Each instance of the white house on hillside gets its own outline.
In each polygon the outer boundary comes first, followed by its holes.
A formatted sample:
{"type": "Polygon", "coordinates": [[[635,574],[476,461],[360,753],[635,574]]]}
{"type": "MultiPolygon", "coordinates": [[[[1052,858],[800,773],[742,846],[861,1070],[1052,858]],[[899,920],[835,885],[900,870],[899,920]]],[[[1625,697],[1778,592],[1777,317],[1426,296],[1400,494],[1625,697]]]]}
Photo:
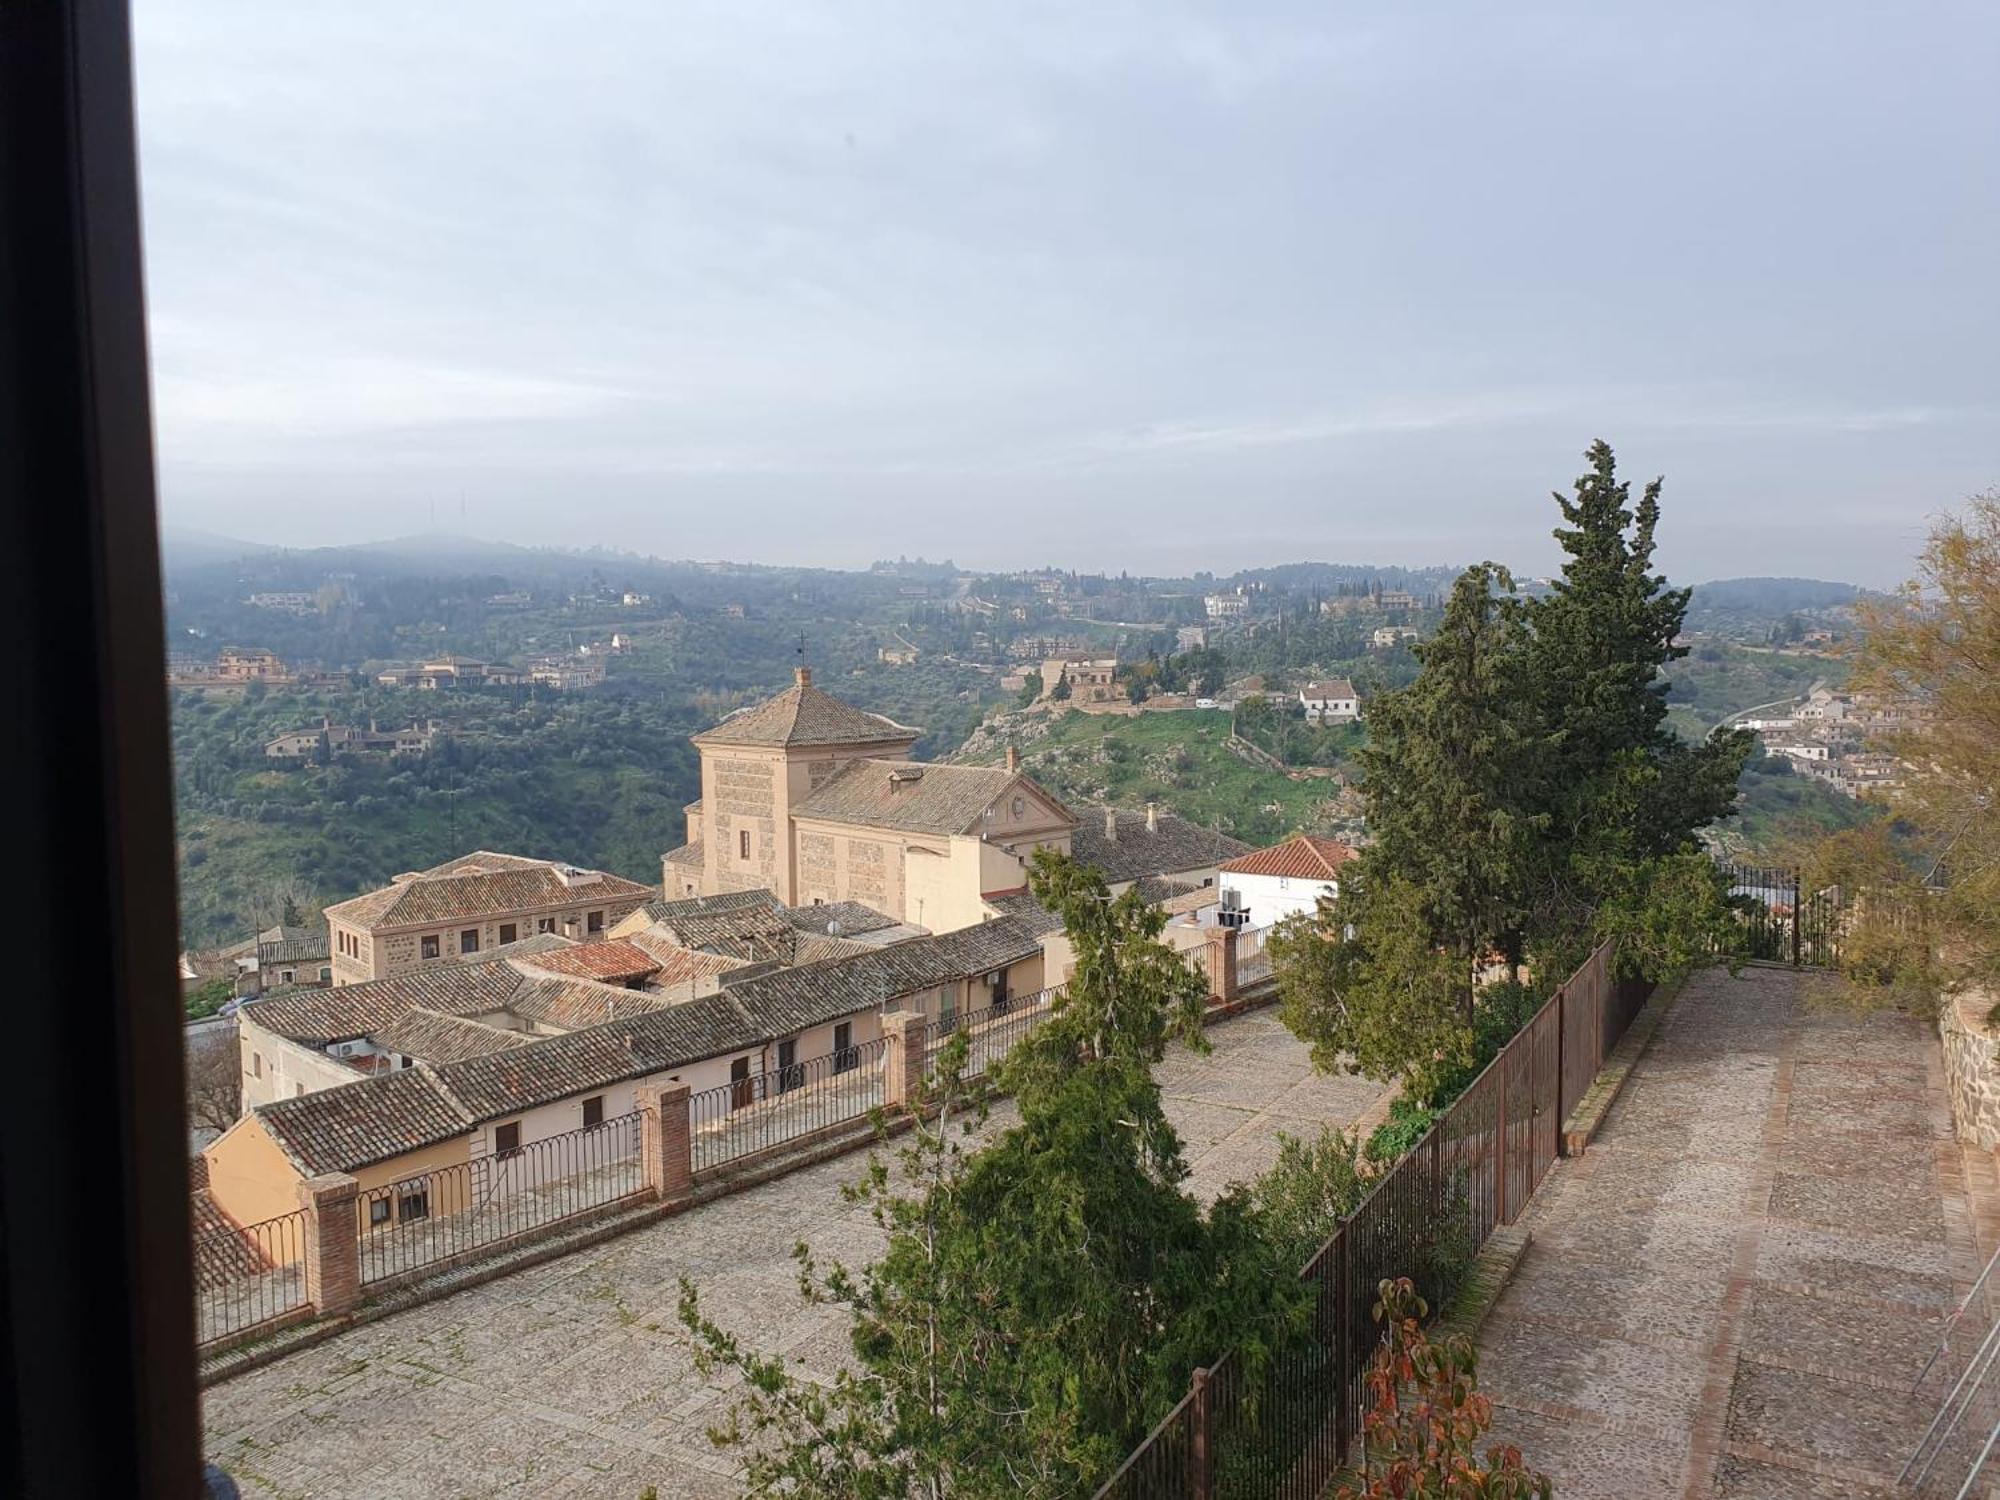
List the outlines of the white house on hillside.
{"type": "Polygon", "coordinates": [[[1345,679],[1309,682],[1299,689],[1299,698],[1309,722],[1351,722],[1359,718],[1359,699],[1352,681],[1345,679]]]}
{"type": "Polygon", "coordinates": [[[1221,864],[1218,875],[1223,910],[1243,912],[1239,925],[1264,928],[1298,913],[1314,911],[1321,897],[1337,898],[1339,891],[1338,868],[1358,855],[1352,847],[1332,838],[1301,834],[1273,847],[1257,850],[1221,864]]]}

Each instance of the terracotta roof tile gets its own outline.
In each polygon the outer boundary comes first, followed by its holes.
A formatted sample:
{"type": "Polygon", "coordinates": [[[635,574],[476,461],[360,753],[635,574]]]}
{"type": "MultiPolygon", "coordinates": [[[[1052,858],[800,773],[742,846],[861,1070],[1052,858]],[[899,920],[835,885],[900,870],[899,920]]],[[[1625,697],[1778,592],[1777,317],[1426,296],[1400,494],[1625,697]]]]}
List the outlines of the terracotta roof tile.
{"type": "Polygon", "coordinates": [[[653,895],[655,888],[602,872],[580,870],[551,861],[529,861],[517,856],[474,854],[327,908],[328,917],[370,929],[442,924],[556,906],[605,906],[615,920],[653,895]]]}
{"type": "Polygon", "coordinates": [[[659,964],[651,955],[626,940],[610,939],[570,946],[558,950],[523,956],[520,962],[546,972],[606,981],[643,978],[657,971],[659,964]]]}
{"type": "Polygon", "coordinates": [[[1301,834],[1272,847],[1256,850],[1221,865],[1223,871],[1237,874],[1323,880],[1336,878],[1338,867],[1358,857],[1354,848],[1338,840],[1321,836],[1301,834]]]}
{"type": "Polygon", "coordinates": [[[1104,827],[1105,809],[1088,809],[1079,814],[1080,820],[1070,839],[1073,856],[1098,867],[1109,883],[1118,884],[1148,876],[1170,876],[1203,868],[1247,852],[1251,846],[1167,812],[1156,814],[1157,827],[1149,832],[1145,812],[1118,810],[1116,814],[1117,839],[1106,838],[1104,827]]]}
{"type": "Polygon", "coordinates": [[[255,1115],[296,1165],[307,1175],[350,1171],[465,1134],[474,1120],[427,1063],[256,1108],[255,1115]]]}
{"type": "Polygon", "coordinates": [[[438,1065],[534,1042],[533,1034],[494,1026],[471,1019],[418,1008],[411,1010],[373,1038],[385,1050],[438,1065]]]}
{"type": "Polygon", "coordinates": [[[922,731],[895,723],[885,717],[855,708],[811,685],[809,675],[804,675],[794,686],[755,707],[731,715],[712,728],[692,737],[696,744],[772,746],[817,745],[909,745],[919,737],[922,731]]]}

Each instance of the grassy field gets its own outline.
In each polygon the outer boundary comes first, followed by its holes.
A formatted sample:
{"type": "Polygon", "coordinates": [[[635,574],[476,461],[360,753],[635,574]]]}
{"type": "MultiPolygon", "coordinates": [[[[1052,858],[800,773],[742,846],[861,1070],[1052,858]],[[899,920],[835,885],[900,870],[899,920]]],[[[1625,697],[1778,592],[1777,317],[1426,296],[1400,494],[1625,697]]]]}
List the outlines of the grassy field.
{"type": "Polygon", "coordinates": [[[1150,801],[1192,820],[1254,843],[1267,843],[1297,829],[1334,831],[1344,822],[1337,781],[1293,778],[1240,756],[1229,748],[1230,714],[1220,711],[1161,712],[1125,717],[1068,711],[1052,718],[1039,714],[999,716],[968,744],[963,759],[981,764],[1000,760],[1010,739],[1019,749],[1027,773],[1072,804],[1107,803],[1136,808],[1150,801]]]}

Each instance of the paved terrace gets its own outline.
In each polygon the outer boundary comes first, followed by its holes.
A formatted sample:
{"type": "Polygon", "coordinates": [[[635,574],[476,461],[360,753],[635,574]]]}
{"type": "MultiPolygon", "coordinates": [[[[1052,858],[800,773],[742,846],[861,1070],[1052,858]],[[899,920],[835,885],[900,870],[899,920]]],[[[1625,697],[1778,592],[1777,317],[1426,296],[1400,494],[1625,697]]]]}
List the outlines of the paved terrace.
{"type": "MultiPolygon", "coordinates": [[[[882,1241],[865,1208],[841,1202],[838,1187],[859,1175],[859,1155],[811,1167],[600,1245],[356,1329],[206,1392],[207,1452],[234,1475],[247,1496],[311,1497],[315,1500],[456,1500],[495,1496],[635,1498],[650,1484],[664,1497],[735,1496],[731,1461],[705,1439],[728,1399],[697,1375],[676,1336],[677,1276],[693,1276],[713,1317],[767,1350],[782,1350],[825,1379],[848,1352],[842,1316],[800,1306],[791,1247],[804,1237],[821,1257],[859,1265],[879,1254],[882,1241]]],[[[1212,1027],[1210,1056],[1172,1055],[1160,1070],[1170,1113],[1186,1144],[1196,1193],[1206,1199],[1275,1160],[1278,1133],[1313,1134],[1325,1123],[1344,1127],[1381,1104],[1382,1089],[1362,1079],[1313,1077],[1303,1048],[1267,1010],[1212,1027]]],[[[994,1125],[1011,1122],[1011,1106],[1001,1107],[994,1125]]]]}
{"type": "Polygon", "coordinates": [[[1730,1497],[1734,1500],[1883,1496],[1934,1411],[1942,1373],[1913,1401],[1909,1388],[1937,1343],[1942,1317],[1969,1288],[1981,1265],[1973,1225],[1993,1201],[1991,1156],[1961,1151],[1953,1136],[1935,1029],[1907,1015],[1854,1016],[1810,993],[1831,981],[1772,970],[1700,975],[1679,998],[1584,1158],[1559,1163],[1522,1219],[1534,1242],[1482,1333],[1481,1385],[1500,1406],[1495,1436],[1517,1442],[1565,1500],[1730,1497]]]}

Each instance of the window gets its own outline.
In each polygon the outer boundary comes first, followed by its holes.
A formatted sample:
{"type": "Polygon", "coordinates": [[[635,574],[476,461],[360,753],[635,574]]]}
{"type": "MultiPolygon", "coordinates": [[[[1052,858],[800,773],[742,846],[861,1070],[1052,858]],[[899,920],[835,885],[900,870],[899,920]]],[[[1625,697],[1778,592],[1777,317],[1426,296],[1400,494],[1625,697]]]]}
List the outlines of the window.
{"type": "Polygon", "coordinates": [[[413,1065],[413,1058],[406,1055],[401,1057],[400,1062],[400,1067],[406,1069],[413,1065]]]}
{"type": "Polygon", "coordinates": [[[552,934],[555,929],[555,920],[551,917],[537,918],[537,932],[543,934],[552,934]]]}
{"type": "Polygon", "coordinates": [[[261,1078],[263,1076],[261,1054],[253,1051],[252,1058],[252,1073],[253,1077],[261,1078]]]}
{"type": "Polygon", "coordinates": [[[1016,820],[1023,818],[1025,811],[1025,803],[1023,797],[1017,796],[1011,800],[1011,816],[1016,820]]]}
{"type": "Polygon", "coordinates": [[[331,976],[331,970],[330,966],[322,966],[318,972],[318,978],[321,983],[326,983],[330,982],[331,976]]]}
{"type": "Polygon", "coordinates": [[[295,982],[296,971],[291,969],[281,970],[281,982],[285,984],[291,984],[295,982]]]}
{"type": "Polygon", "coordinates": [[[739,830],[738,840],[739,844],[739,857],[747,862],[751,856],[751,837],[748,829],[739,830]]]}
{"type": "Polygon", "coordinates": [[[440,955],[440,938],[434,934],[420,938],[420,958],[425,959],[437,959],[440,955]]]}
{"type": "Polygon", "coordinates": [[[398,1219],[404,1221],[420,1220],[428,1218],[428,1192],[426,1186],[405,1187],[398,1197],[398,1219]]]}
{"type": "Polygon", "coordinates": [[[600,1126],[603,1122],[604,1115],[603,1110],[604,1101],[602,1095],[586,1097],[583,1102],[583,1124],[585,1128],[600,1126]]]}
{"type": "Polygon", "coordinates": [[[517,941],[517,925],[512,923],[507,923],[499,925],[498,942],[503,945],[517,941]]]}
{"type": "Polygon", "coordinates": [[[602,910],[588,912],[586,923],[586,931],[593,933],[602,933],[604,925],[604,914],[602,910]]]}
{"type": "Polygon", "coordinates": [[[494,1129],[494,1154],[503,1159],[517,1154],[521,1151],[520,1140],[520,1122],[516,1121],[498,1125],[494,1129]]]}
{"type": "Polygon", "coordinates": [[[389,1222],[391,1214],[391,1201],[386,1197],[371,1197],[369,1204],[369,1222],[371,1226],[378,1226],[389,1222]]]}
{"type": "Polygon", "coordinates": [[[778,1086],[780,1093],[803,1086],[805,1071],[796,1064],[797,1041],[790,1038],[779,1041],[777,1051],[777,1059],[779,1079],[778,1086]]]}
{"type": "Polygon", "coordinates": [[[838,1073],[855,1069],[859,1061],[852,1046],[852,1022],[840,1022],[833,1027],[834,1071],[838,1073]]]}
{"type": "Polygon", "coordinates": [[[480,943],[480,933],[478,929],[470,929],[460,932],[460,954],[472,954],[479,951],[480,943]]]}
{"type": "Polygon", "coordinates": [[[295,1097],[303,1097],[306,1091],[302,1083],[295,1083],[295,1097]]]}

